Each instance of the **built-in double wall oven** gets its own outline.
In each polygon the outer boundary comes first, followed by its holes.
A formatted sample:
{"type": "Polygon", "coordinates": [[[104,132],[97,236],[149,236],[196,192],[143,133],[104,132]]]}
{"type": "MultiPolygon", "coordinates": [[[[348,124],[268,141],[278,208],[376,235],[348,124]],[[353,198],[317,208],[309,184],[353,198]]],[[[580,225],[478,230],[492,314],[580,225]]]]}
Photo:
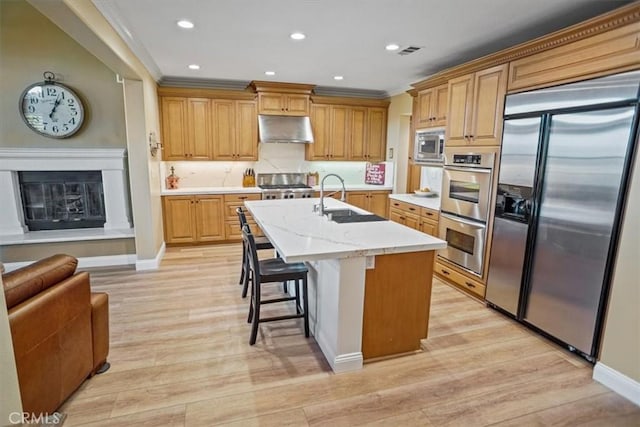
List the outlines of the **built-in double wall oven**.
{"type": "Polygon", "coordinates": [[[450,147],[445,149],[443,176],[443,184],[439,230],[440,238],[447,241],[448,245],[446,249],[439,251],[439,256],[462,267],[479,276],[483,275],[487,222],[489,214],[493,176],[493,172],[497,150],[489,152],[485,151],[475,153],[473,149],[462,147],[450,147]]]}

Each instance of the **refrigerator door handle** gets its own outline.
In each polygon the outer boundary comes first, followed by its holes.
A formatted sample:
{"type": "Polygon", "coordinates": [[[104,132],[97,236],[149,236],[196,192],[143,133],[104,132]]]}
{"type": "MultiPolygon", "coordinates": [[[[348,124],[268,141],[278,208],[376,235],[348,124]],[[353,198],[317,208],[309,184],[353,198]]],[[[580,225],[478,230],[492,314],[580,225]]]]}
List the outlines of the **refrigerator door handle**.
{"type": "Polygon", "coordinates": [[[451,166],[445,165],[444,169],[462,172],[469,173],[469,172],[478,173],[490,174],[492,170],[490,169],[471,167],[461,167],[451,166]]]}

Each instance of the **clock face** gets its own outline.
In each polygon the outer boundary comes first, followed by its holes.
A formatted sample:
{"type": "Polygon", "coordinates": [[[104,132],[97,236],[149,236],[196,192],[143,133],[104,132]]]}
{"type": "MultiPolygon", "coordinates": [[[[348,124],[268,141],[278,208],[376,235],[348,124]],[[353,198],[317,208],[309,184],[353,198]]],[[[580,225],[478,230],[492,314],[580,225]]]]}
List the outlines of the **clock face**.
{"type": "Polygon", "coordinates": [[[84,110],[80,99],[72,90],[65,86],[54,82],[48,82],[34,84],[26,89],[23,93],[20,100],[20,110],[22,118],[31,129],[44,136],[56,138],[65,138],[71,136],[79,130],[84,120],[84,110]]]}

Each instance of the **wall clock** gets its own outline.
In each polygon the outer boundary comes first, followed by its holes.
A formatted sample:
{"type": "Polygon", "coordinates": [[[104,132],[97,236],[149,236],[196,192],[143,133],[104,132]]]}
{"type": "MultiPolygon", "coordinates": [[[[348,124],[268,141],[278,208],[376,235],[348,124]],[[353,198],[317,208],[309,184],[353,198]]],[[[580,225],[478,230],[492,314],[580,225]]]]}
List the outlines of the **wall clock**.
{"type": "Polygon", "coordinates": [[[29,128],[41,135],[54,138],[67,138],[76,133],[82,126],[84,119],[84,108],[80,97],[69,87],[54,81],[55,75],[50,72],[44,72],[45,81],[30,85],[23,92],[19,101],[19,109],[21,117],[29,128]]]}

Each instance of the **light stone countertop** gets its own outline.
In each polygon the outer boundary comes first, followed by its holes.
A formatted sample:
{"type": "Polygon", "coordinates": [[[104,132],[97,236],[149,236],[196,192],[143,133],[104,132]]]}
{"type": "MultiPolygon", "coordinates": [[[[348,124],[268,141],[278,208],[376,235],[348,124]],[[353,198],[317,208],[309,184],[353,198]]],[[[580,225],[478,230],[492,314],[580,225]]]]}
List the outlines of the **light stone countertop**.
{"type": "Polygon", "coordinates": [[[427,197],[417,196],[413,194],[392,194],[388,196],[390,199],[408,203],[434,210],[440,210],[441,199],[439,195],[435,197],[427,197]]]}
{"type": "MultiPolygon", "coordinates": [[[[286,262],[293,262],[332,259],[435,250],[446,248],[446,242],[442,240],[391,221],[381,221],[357,223],[337,223],[313,212],[313,206],[319,202],[319,198],[302,199],[246,201],[245,205],[249,210],[257,223],[286,262]]],[[[325,198],[326,209],[348,208],[361,213],[368,212],[332,198],[325,198]]]]}
{"type": "MultiPolygon", "coordinates": [[[[171,190],[163,188],[161,192],[161,196],[176,195],[186,195],[209,194],[224,194],[247,193],[260,193],[261,189],[258,187],[245,187],[237,186],[235,187],[187,187],[171,190]]],[[[392,191],[392,186],[386,186],[362,184],[346,184],[346,191],[392,191]]],[[[330,184],[332,185],[325,185],[325,191],[336,191],[341,189],[340,185],[330,184]]],[[[318,185],[311,187],[315,191],[320,191],[320,186],[318,185]]]]}

